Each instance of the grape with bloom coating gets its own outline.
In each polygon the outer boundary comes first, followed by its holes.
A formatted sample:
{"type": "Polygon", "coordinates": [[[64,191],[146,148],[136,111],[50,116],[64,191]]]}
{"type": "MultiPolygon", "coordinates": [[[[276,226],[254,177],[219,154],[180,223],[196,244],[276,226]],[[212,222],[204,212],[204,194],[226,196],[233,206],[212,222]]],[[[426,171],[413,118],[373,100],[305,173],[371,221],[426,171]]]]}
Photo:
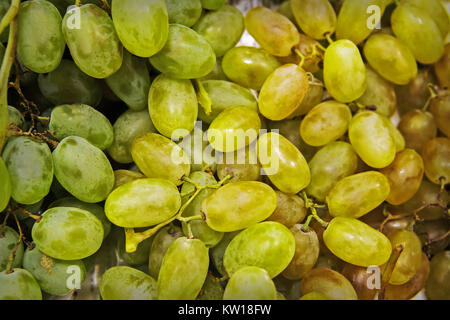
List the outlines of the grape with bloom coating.
{"type": "Polygon", "coordinates": [[[38,283],[31,273],[24,269],[16,268],[10,273],[6,271],[0,272],[0,300],[42,300],[42,293],[38,283]]]}
{"type": "Polygon", "coordinates": [[[192,27],[198,20],[202,14],[202,5],[200,0],[166,0],[166,5],[169,19],[169,23],[173,23],[180,24],[184,25],[188,27],[192,27]]]}
{"type": "Polygon", "coordinates": [[[240,269],[233,274],[229,280],[225,289],[223,300],[276,300],[277,291],[273,282],[266,270],[253,266],[248,266],[240,269]]]}
{"type": "MultiPolygon", "coordinates": [[[[7,226],[0,226],[0,272],[6,270],[9,260],[11,253],[15,248],[19,240],[19,234],[13,229],[7,226]]],[[[22,264],[23,255],[24,251],[23,243],[20,242],[17,248],[14,259],[11,266],[14,268],[19,268],[22,264]]]]}
{"type": "Polygon", "coordinates": [[[319,40],[324,39],[327,34],[332,35],[336,28],[337,17],[335,12],[328,0],[291,0],[291,5],[292,11],[299,26],[306,34],[315,39],[319,40]]]}

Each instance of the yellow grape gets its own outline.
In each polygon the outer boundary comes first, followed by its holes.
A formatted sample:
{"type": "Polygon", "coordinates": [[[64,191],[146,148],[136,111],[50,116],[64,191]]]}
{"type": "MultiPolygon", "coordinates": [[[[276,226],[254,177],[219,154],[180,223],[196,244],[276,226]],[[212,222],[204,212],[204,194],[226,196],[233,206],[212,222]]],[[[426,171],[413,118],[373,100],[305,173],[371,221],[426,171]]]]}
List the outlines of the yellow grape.
{"type": "Polygon", "coordinates": [[[233,274],[229,280],[225,289],[223,300],[276,300],[277,291],[275,285],[266,270],[258,267],[248,266],[250,267],[243,267],[233,274]]]}
{"type": "Polygon", "coordinates": [[[450,137],[450,93],[432,100],[430,107],[430,111],[433,115],[437,126],[442,133],[448,137],[450,137]]]}
{"type": "Polygon", "coordinates": [[[427,142],[422,153],[423,158],[425,167],[425,172],[428,179],[432,182],[436,184],[446,184],[450,183],[450,138],[438,137],[427,142]]]}
{"type": "Polygon", "coordinates": [[[350,282],[341,274],[333,270],[325,268],[315,268],[305,275],[302,280],[301,289],[302,294],[306,295],[314,292],[317,293],[315,299],[319,300],[323,300],[326,298],[333,300],[357,300],[358,298],[354,288],[350,282]]]}
{"type": "Polygon", "coordinates": [[[333,34],[336,28],[336,14],[332,6],[328,0],[291,0],[291,7],[296,20],[301,29],[308,35],[313,38],[319,40],[324,39],[326,34],[333,34]]]}

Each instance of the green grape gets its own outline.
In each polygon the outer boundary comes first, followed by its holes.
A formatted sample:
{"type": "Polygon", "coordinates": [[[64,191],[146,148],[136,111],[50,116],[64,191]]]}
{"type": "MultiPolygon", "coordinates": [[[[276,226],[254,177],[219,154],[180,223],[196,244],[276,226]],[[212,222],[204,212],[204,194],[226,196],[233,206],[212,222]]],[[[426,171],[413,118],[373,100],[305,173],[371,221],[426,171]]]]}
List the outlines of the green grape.
{"type": "Polygon", "coordinates": [[[448,125],[450,122],[450,94],[445,95],[432,100],[430,107],[430,112],[433,114],[436,124],[440,131],[448,137],[450,137],[450,126],[448,125]]]}
{"type": "Polygon", "coordinates": [[[291,7],[291,1],[289,0],[285,0],[287,1],[283,1],[278,8],[277,11],[278,12],[288,18],[292,23],[297,24],[296,20],[291,7]]]}
{"type": "Polygon", "coordinates": [[[198,20],[202,14],[202,5],[200,0],[166,0],[167,11],[168,13],[169,23],[174,24],[179,24],[184,25],[188,27],[192,27],[198,20]]]}
{"type": "Polygon", "coordinates": [[[313,291],[303,295],[299,300],[330,300],[330,298],[329,298],[325,295],[322,293],[313,291]]]}
{"type": "Polygon", "coordinates": [[[7,208],[11,195],[12,190],[11,179],[8,170],[4,161],[0,156],[0,181],[1,179],[2,183],[0,186],[0,212],[1,212],[7,208]]]}
{"type": "Polygon", "coordinates": [[[380,22],[373,19],[373,11],[369,11],[370,6],[376,6],[380,9],[379,14],[379,19],[383,16],[385,7],[384,0],[345,0],[339,12],[336,27],[336,35],[337,39],[346,39],[350,40],[357,45],[364,41],[372,32],[375,28],[375,25],[380,22]],[[371,29],[370,24],[374,24],[371,29]]]}
{"type": "MultiPolygon", "coordinates": [[[[9,260],[11,253],[14,251],[19,240],[19,234],[13,229],[7,226],[0,226],[0,272],[6,270],[9,260]]],[[[24,249],[23,244],[21,241],[17,249],[12,264],[12,268],[19,268],[22,264],[24,249]]]]}
{"type": "Polygon", "coordinates": [[[374,171],[367,171],[365,172],[356,174],[344,178],[335,184],[326,197],[326,200],[330,214],[335,217],[341,217],[358,218],[373,210],[385,201],[390,194],[390,188],[389,181],[384,174],[374,171]]]}
{"type": "Polygon", "coordinates": [[[336,28],[336,23],[337,21],[336,14],[332,6],[328,0],[291,0],[291,7],[296,20],[301,29],[309,36],[318,40],[324,39],[327,34],[332,35],[336,28]]]}
{"type": "Polygon", "coordinates": [[[418,190],[421,184],[424,172],[424,164],[421,156],[415,151],[411,149],[405,149],[397,154],[393,163],[387,167],[380,170],[388,179],[390,184],[390,193],[386,200],[388,202],[393,205],[399,205],[411,199],[418,190]]]}
{"type": "Polygon", "coordinates": [[[260,92],[258,101],[259,105],[259,111],[265,118],[276,121],[282,120],[290,116],[299,107],[306,95],[309,85],[309,80],[305,71],[297,65],[291,64],[287,64],[276,69],[273,73],[268,76],[263,85],[260,92]]]}
{"type": "Polygon", "coordinates": [[[140,173],[129,170],[115,170],[114,172],[115,178],[115,182],[114,189],[116,189],[121,186],[129,182],[139,179],[145,178],[145,176],[140,173]]]}
{"type": "Polygon", "coordinates": [[[414,56],[408,47],[400,40],[390,35],[380,33],[376,33],[367,40],[364,46],[364,54],[370,65],[377,73],[387,80],[395,84],[402,85],[407,85],[410,81],[416,77],[418,71],[416,62],[414,56]]]}
{"type": "Polygon", "coordinates": [[[422,154],[424,162],[425,173],[428,179],[432,182],[436,184],[446,184],[450,183],[450,138],[439,137],[428,141],[423,150],[422,154]]]}
{"type": "Polygon", "coordinates": [[[367,267],[373,265],[379,266],[387,262],[391,254],[392,248],[389,239],[383,234],[357,219],[344,217],[335,217],[329,224],[323,234],[323,239],[328,249],[340,259],[357,266],[367,267]]]}
{"type": "Polygon", "coordinates": [[[155,225],[167,220],[175,215],[178,211],[181,205],[181,197],[176,187],[172,182],[162,179],[139,179],[121,186],[113,191],[108,197],[105,204],[105,214],[111,222],[118,226],[126,228],[132,228],[147,227],[155,225]]]}
{"type": "Polygon", "coordinates": [[[9,121],[14,124],[19,128],[25,131],[26,125],[24,117],[20,111],[15,108],[11,106],[8,106],[8,109],[9,121]]]}
{"type": "Polygon", "coordinates": [[[343,103],[347,103],[356,100],[362,96],[366,90],[367,84],[366,68],[359,51],[355,44],[348,40],[339,40],[332,43],[325,51],[323,72],[325,85],[330,95],[338,101],[343,103]]]}
{"type": "Polygon", "coordinates": [[[2,157],[8,170],[11,182],[11,197],[17,202],[21,204],[33,204],[41,200],[49,193],[53,178],[54,166],[52,160],[50,149],[46,143],[34,138],[22,136],[10,137],[3,151],[2,157]]]}
{"type": "Polygon", "coordinates": [[[403,0],[402,3],[406,3],[418,8],[419,10],[428,14],[432,18],[439,28],[443,37],[446,37],[449,30],[449,17],[444,7],[439,0],[403,0]]]}
{"type": "Polygon", "coordinates": [[[434,64],[434,70],[439,82],[441,88],[449,88],[450,86],[450,43],[446,43],[445,48],[444,54],[438,62],[434,64]]]}
{"type": "Polygon", "coordinates": [[[218,58],[217,57],[215,66],[214,68],[210,73],[203,77],[202,77],[198,79],[202,81],[213,80],[229,80],[223,70],[222,65],[222,58],[218,58]]]}
{"type": "Polygon", "coordinates": [[[17,52],[20,61],[29,69],[38,73],[47,73],[52,71],[57,68],[61,61],[65,47],[65,43],[61,27],[62,19],[60,14],[55,6],[46,0],[25,1],[20,4],[20,13],[18,17],[17,52]]]}
{"type": "Polygon", "coordinates": [[[261,6],[257,6],[248,11],[245,17],[245,26],[248,32],[261,46],[265,50],[269,53],[275,56],[285,57],[290,55],[293,47],[300,42],[299,33],[295,25],[287,18],[274,10],[261,6]]]}
{"type": "Polygon", "coordinates": [[[193,30],[182,25],[174,24],[170,24],[168,39],[163,49],[149,59],[151,64],[159,71],[171,77],[179,79],[191,79],[200,78],[207,75],[213,70],[216,63],[216,57],[213,49],[206,39],[193,30]]]}
{"type": "Polygon", "coordinates": [[[110,122],[102,113],[87,105],[80,104],[78,105],[62,105],[55,108],[52,111],[50,119],[49,128],[52,132],[56,132],[55,137],[56,139],[61,140],[69,136],[76,136],[84,138],[99,149],[103,150],[107,148],[113,143],[114,135],[113,128],[110,122]]]}
{"type": "Polygon", "coordinates": [[[227,273],[223,264],[224,255],[226,250],[226,249],[233,238],[241,232],[242,231],[237,231],[235,232],[225,233],[222,239],[219,243],[219,244],[214,247],[210,250],[211,254],[211,258],[213,265],[214,265],[216,270],[223,276],[227,275],[227,273]]]}
{"type": "Polygon", "coordinates": [[[209,12],[203,15],[193,27],[194,30],[208,41],[212,47],[217,57],[222,57],[227,51],[235,46],[239,41],[245,29],[243,14],[235,6],[225,5],[218,10],[209,12]]]}
{"type": "Polygon", "coordinates": [[[425,112],[421,110],[417,109],[413,109],[403,116],[400,120],[398,128],[404,137],[405,141],[406,147],[413,149],[420,153],[421,153],[426,143],[437,136],[437,128],[435,120],[433,116],[430,112],[425,112]]]}
{"type": "Polygon", "coordinates": [[[249,266],[247,267],[243,267],[236,271],[231,277],[228,282],[224,292],[223,300],[276,300],[277,296],[276,286],[265,269],[253,266],[249,266]]]}
{"type": "Polygon", "coordinates": [[[222,232],[230,232],[244,229],[266,219],[274,212],[277,202],[275,191],[269,186],[261,182],[251,181],[230,182],[206,198],[202,204],[202,212],[205,216],[206,223],[214,230],[222,232]],[[238,201],[230,201],[230,199],[235,199],[238,201]]]}
{"type": "Polygon", "coordinates": [[[89,203],[85,203],[73,197],[64,197],[66,198],[61,198],[53,202],[49,205],[48,209],[58,207],[67,207],[78,208],[89,212],[99,219],[102,224],[104,232],[104,237],[105,239],[111,230],[111,223],[107,218],[104,211],[103,207],[98,204],[89,203]]]}
{"type": "Polygon", "coordinates": [[[24,269],[15,268],[11,274],[6,271],[0,272],[0,300],[42,300],[42,293],[38,283],[31,273],[24,269]]]}
{"type": "MultiPolygon", "coordinates": [[[[440,30],[437,24],[425,10],[416,7],[406,2],[403,2],[396,7],[391,16],[391,26],[394,33],[398,38],[408,46],[418,62],[425,64],[432,64],[438,61],[444,53],[444,40],[440,30]]],[[[428,7],[428,1],[426,5],[428,7]]]]}
{"type": "Polygon", "coordinates": [[[217,10],[221,8],[226,2],[226,0],[201,0],[202,7],[205,9],[210,10],[217,10]]]}
{"type": "Polygon", "coordinates": [[[204,283],[199,296],[198,296],[197,300],[223,300],[224,290],[221,285],[220,283],[212,274],[208,273],[207,277],[204,283]]]}
{"type": "Polygon", "coordinates": [[[135,163],[144,174],[146,176],[150,178],[159,178],[166,179],[179,186],[182,182],[181,180],[184,176],[188,176],[190,172],[190,162],[189,157],[184,153],[183,149],[167,138],[155,133],[145,133],[134,140],[131,151],[132,156],[135,163]]]}
{"type": "Polygon", "coordinates": [[[321,202],[325,201],[327,195],[334,186],[342,179],[355,173],[357,168],[358,159],[356,154],[351,145],[345,142],[338,141],[329,143],[316,153],[309,163],[310,171],[311,169],[311,182],[306,190],[307,194],[321,202]]]}
{"type": "Polygon", "coordinates": [[[99,287],[101,296],[103,300],[157,300],[157,285],[156,280],[143,272],[136,269],[125,266],[117,266],[108,269],[102,276],[99,287]]]}
{"type": "Polygon", "coordinates": [[[150,249],[149,260],[149,274],[156,279],[159,274],[163,259],[168,249],[173,242],[177,239],[183,236],[183,232],[180,228],[176,226],[171,225],[161,229],[155,236],[150,249]]]}
{"type": "Polygon", "coordinates": [[[55,175],[61,185],[74,196],[81,201],[89,203],[95,203],[105,200],[111,191],[114,185],[114,172],[108,159],[102,151],[88,142],[88,141],[81,137],[69,136],[61,141],[53,152],[53,159],[55,175]]]}
{"type": "Polygon", "coordinates": [[[370,111],[365,111],[358,114],[351,120],[348,133],[350,141],[356,152],[363,161],[368,165],[374,168],[384,168],[393,162],[396,152],[396,145],[389,128],[381,115],[370,111]]]}
{"type": "Polygon", "coordinates": [[[231,241],[226,249],[223,262],[227,272],[231,277],[241,268],[247,266],[255,266],[266,270],[271,278],[273,278],[282,272],[289,264],[294,256],[295,250],[295,240],[293,235],[286,227],[279,223],[268,221],[253,225],[240,233],[231,241]]]}
{"type": "Polygon", "coordinates": [[[307,212],[304,201],[301,197],[293,194],[287,194],[280,191],[276,191],[277,201],[277,206],[275,210],[269,218],[266,219],[269,221],[273,221],[278,222],[284,225],[289,228],[292,228],[296,224],[304,220],[306,216],[307,212]]]}
{"type": "Polygon", "coordinates": [[[123,231],[121,231],[117,239],[117,243],[116,246],[119,257],[124,260],[125,263],[131,266],[139,266],[143,265],[148,266],[150,248],[151,248],[154,239],[155,238],[151,237],[145,240],[138,244],[136,251],[130,253],[126,251],[126,244],[125,235],[123,231]]]}
{"type": "Polygon", "coordinates": [[[85,258],[97,252],[102,243],[104,234],[103,227],[99,219],[89,212],[78,208],[59,207],[49,209],[43,214],[40,222],[34,224],[32,231],[32,237],[38,249],[47,255],[53,258],[63,260],[76,260],[85,258]]]}
{"type": "Polygon", "coordinates": [[[157,282],[158,296],[158,300],[194,300],[199,294],[208,273],[209,259],[208,249],[199,239],[189,239],[182,237],[174,241],[168,249],[163,259],[157,282]]]}
{"type": "Polygon", "coordinates": [[[27,249],[24,254],[23,265],[24,269],[31,273],[34,277],[43,291],[49,294],[59,296],[63,296],[73,292],[72,288],[68,287],[68,282],[69,278],[74,271],[80,276],[79,283],[83,283],[86,277],[86,269],[82,260],[78,260],[66,261],[54,259],[42,253],[36,248],[31,249],[27,249]]]}
{"type": "Polygon", "coordinates": [[[199,119],[210,124],[222,111],[230,107],[239,106],[248,106],[256,111],[258,110],[257,101],[251,91],[239,85],[232,82],[220,80],[209,80],[201,82],[212,102],[212,113],[207,116],[202,108],[199,111],[199,119]]]}
{"type": "Polygon", "coordinates": [[[341,274],[333,270],[325,268],[315,268],[309,272],[302,278],[301,291],[303,295],[313,292],[316,292],[323,295],[318,297],[323,300],[323,296],[327,297],[331,300],[357,300],[358,298],[354,288],[350,282],[341,274]]]}
{"type": "MultiPolygon", "coordinates": [[[[11,3],[11,0],[4,0],[0,1],[0,19],[3,19],[4,16],[10,7],[11,3]]],[[[0,34],[0,42],[7,42],[8,40],[9,30],[9,26],[7,26],[4,31],[0,34]]]]}
{"type": "Polygon", "coordinates": [[[208,141],[205,137],[205,134],[200,127],[196,126],[192,132],[188,135],[182,139],[182,141],[178,144],[184,151],[190,159],[191,169],[192,172],[197,171],[208,171],[215,172],[217,167],[214,149],[210,146],[208,141]]]}
{"type": "Polygon", "coordinates": [[[389,130],[391,137],[394,142],[396,148],[396,152],[399,152],[405,149],[406,142],[405,139],[399,129],[394,125],[390,119],[382,115],[380,115],[380,116],[385,124],[385,125],[389,130]]]}
{"type": "Polygon", "coordinates": [[[301,152],[288,140],[282,136],[274,132],[270,132],[261,136],[258,140],[258,159],[269,179],[280,191],[287,193],[296,194],[308,186],[311,179],[310,170],[306,161],[301,152]]]}
{"type": "Polygon", "coordinates": [[[111,10],[112,18],[118,37],[128,51],[135,55],[146,58],[154,55],[163,48],[167,40],[169,31],[168,14],[165,0],[113,0],[111,10]],[[143,25],[147,26],[144,29],[143,25]]]}
{"type": "Polygon", "coordinates": [[[208,139],[211,145],[216,151],[225,152],[233,152],[247,146],[257,139],[261,126],[261,121],[257,112],[248,107],[242,106],[228,108],[220,113],[213,121],[210,126],[208,132],[208,139]]]}
{"type": "Polygon", "coordinates": [[[222,161],[217,165],[217,175],[220,180],[224,179],[227,175],[231,175],[231,179],[226,182],[249,181],[262,181],[261,171],[261,167],[257,160],[257,156],[255,148],[249,145],[248,147],[238,150],[233,153],[224,153],[222,161]]]}
{"type": "Polygon", "coordinates": [[[149,114],[147,110],[137,111],[128,110],[121,115],[119,117],[113,125],[114,133],[114,140],[111,146],[107,150],[108,154],[117,162],[126,164],[134,162],[131,154],[133,141],[140,135],[151,132],[157,132],[152,122],[149,114]]]}
{"type": "Polygon", "coordinates": [[[304,225],[298,224],[293,226],[290,230],[294,236],[295,240],[295,253],[293,258],[289,265],[282,273],[284,277],[290,280],[298,280],[304,277],[315,265],[319,256],[320,247],[319,246],[319,241],[316,232],[309,227],[307,231],[303,230],[304,225]]]}
{"type": "Polygon", "coordinates": [[[450,272],[450,251],[447,250],[437,254],[432,259],[430,265],[430,275],[427,281],[425,288],[425,292],[428,299],[435,300],[450,300],[450,288],[449,284],[450,272]]]}
{"type": "Polygon", "coordinates": [[[400,230],[392,232],[388,236],[393,248],[402,245],[403,249],[396,263],[389,281],[390,284],[395,285],[402,285],[409,281],[416,273],[421,266],[422,256],[422,245],[419,238],[417,236],[413,231],[405,230],[400,230]]]}
{"type": "Polygon", "coordinates": [[[262,49],[259,48],[242,46],[233,48],[227,51],[223,58],[222,65],[223,71],[228,78],[234,82],[245,87],[259,91],[267,77],[281,65],[277,60],[277,59],[262,49]]]}
{"type": "Polygon", "coordinates": [[[396,93],[392,84],[383,78],[379,75],[370,67],[366,65],[367,77],[367,88],[365,93],[356,101],[364,106],[376,106],[376,112],[386,117],[391,117],[395,113],[397,104],[397,100],[396,93]]]}
{"type": "Polygon", "coordinates": [[[351,112],[347,105],[334,101],[326,101],[316,106],[310,111],[307,114],[301,123],[300,130],[301,136],[306,143],[313,146],[323,146],[342,137],[347,131],[350,122],[352,118],[351,112]]]}
{"type": "Polygon", "coordinates": [[[43,96],[56,106],[66,104],[84,104],[96,107],[102,99],[103,94],[100,81],[89,76],[81,71],[73,61],[69,60],[63,59],[58,67],[53,71],[47,74],[40,74],[38,78],[38,85],[43,96]]]}
{"type": "Polygon", "coordinates": [[[150,85],[151,84],[150,77],[145,60],[139,58],[132,55],[128,51],[124,50],[123,53],[123,62],[120,69],[115,73],[105,79],[107,85],[121,100],[125,102],[130,109],[138,111],[146,109],[148,105],[148,97],[150,85]]]}

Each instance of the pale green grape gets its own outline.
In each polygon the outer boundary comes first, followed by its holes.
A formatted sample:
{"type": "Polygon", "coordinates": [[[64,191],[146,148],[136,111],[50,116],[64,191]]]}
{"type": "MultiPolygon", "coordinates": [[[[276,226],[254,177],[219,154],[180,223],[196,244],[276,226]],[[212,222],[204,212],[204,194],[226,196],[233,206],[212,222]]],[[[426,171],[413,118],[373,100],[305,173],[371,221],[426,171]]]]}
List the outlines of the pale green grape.
{"type": "Polygon", "coordinates": [[[301,291],[303,295],[314,293],[316,294],[315,300],[357,300],[358,298],[357,294],[351,283],[341,274],[333,270],[325,268],[315,268],[305,275],[301,284],[301,291]]]}
{"type": "Polygon", "coordinates": [[[7,168],[3,159],[3,158],[0,157],[0,181],[1,179],[2,183],[0,186],[0,212],[2,212],[8,205],[11,195],[12,189],[10,176],[7,168]]]}
{"type": "Polygon", "coordinates": [[[306,34],[315,39],[320,40],[325,38],[326,34],[332,35],[336,28],[336,23],[337,21],[336,14],[332,6],[328,0],[291,0],[291,5],[292,11],[299,26],[306,34]]]}
{"type": "Polygon", "coordinates": [[[225,289],[223,300],[276,300],[277,294],[276,288],[274,283],[267,272],[267,271],[261,268],[253,266],[243,267],[234,273],[229,280],[225,289]]]}
{"type": "Polygon", "coordinates": [[[211,172],[215,172],[217,167],[215,153],[214,149],[210,146],[205,134],[200,127],[196,126],[192,132],[188,135],[182,139],[182,141],[178,144],[184,151],[190,159],[191,169],[192,172],[197,171],[203,171],[210,170],[211,172]]]}
{"type": "Polygon", "coordinates": [[[426,12],[434,21],[438,26],[440,30],[443,37],[446,37],[449,31],[449,17],[443,5],[442,1],[436,0],[402,0],[402,3],[406,3],[416,7],[421,11],[426,12]]]}
{"type": "MultiPolygon", "coordinates": [[[[0,272],[5,270],[7,267],[11,253],[15,248],[19,240],[19,234],[13,229],[7,226],[0,226],[0,272]]],[[[21,266],[23,257],[24,249],[23,244],[24,243],[20,242],[17,248],[14,259],[12,263],[12,267],[17,268],[21,266]]]]}
{"type": "Polygon", "coordinates": [[[6,271],[0,272],[0,300],[42,300],[42,293],[38,283],[34,277],[29,272],[24,269],[15,268],[11,274],[6,271]]]}
{"type": "Polygon", "coordinates": [[[225,233],[221,241],[215,247],[211,248],[210,253],[211,251],[211,260],[216,270],[223,276],[227,275],[227,273],[223,264],[223,260],[226,249],[233,238],[241,232],[242,231],[234,231],[236,232],[225,233]]]}
{"type": "Polygon", "coordinates": [[[314,107],[319,104],[322,100],[324,91],[324,87],[323,83],[319,80],[314,77],[309,83],[308,90],[303,100],[299,106],[287,119],[292,119],[306,114],[314,107]]]}
{"type": "Polygon", "coordinates": [[[201,0],[202,7],[205,9],[210,10],[217,10],[221,8],[226,2],[226,0],[201,0]]]}
{"type": "Polygon", "coordinates": [[[217,166],[217,175],[220,180],[225,178],[226,176],[231,175],[231,179],[226,182],[249,181],[261,181],[262,178],[261,173],[261,167],[257,160],[257,156],[255,148],[251,146],[249,146],[232,153],[222,153],[222,160],[217,166]]]}
{"type": "Polygon", "coordinates": [[[166,3],[169,20],[169,23],[173,23],[180,24],[184,25],[188,27],[192,27],[198,20],[202,14],[202,5],[200,0],[166,0],[166,3]]]}
{"type": "Polygon", "coordinates": [[[115,170],[114,172],[115,178],[115,182],[114,189],[116,189],[121,186],[129,182],[139,179],[145,178],[145,176],[138,172],[136,172],[129,170],[115,170]]]}

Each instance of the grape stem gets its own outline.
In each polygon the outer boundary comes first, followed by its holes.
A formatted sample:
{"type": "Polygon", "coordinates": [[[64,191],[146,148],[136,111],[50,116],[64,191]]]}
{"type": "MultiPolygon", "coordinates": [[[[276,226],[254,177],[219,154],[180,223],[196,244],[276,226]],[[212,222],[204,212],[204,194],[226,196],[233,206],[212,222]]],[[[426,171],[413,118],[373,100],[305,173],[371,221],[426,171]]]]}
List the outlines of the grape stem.
{"type": "Polygon", "coordinates": [[[294,50],[294,51],[300,58],[301,59],[298,65],[299,68],[302,68],[306,59],[306,57],[297,49],[294,50]]]}
{"type": "Polygon", "coordinates": [[[203,216],[201,215],[194,215],[196,216],[185,217],[181,217],[176,220],[187,223],[195,220],[202,220],[203,218],[203,216]]]}
{"type": "Polygon", "coordinates": [[[6,273],[9,274],[13,272],[13,263],[18,249],[22,241],[23,237],[23,233],[19,222],[17,217],[15,213],[13,213],[14,218],[16,222],[19,232],[19,239],[16,244],[14,250],[10,253],[6,269],[7,270],[6,273]]]}
{"type": "Polygon", "coordinates": [[[302,228],[301,228],[303,232],[307,232],[309,228],[309,225],[313,217],[313,215],[309,215],[307,218],[306,222],[303,224],[302,228]]]}
{"type": "Polygon", "coordinates": [[[426,112],[433,99],[434,99],[439,96],[435,89],[433,84],[429,83],[428,82],[427,86],[430,93],[430,95],[426,102],[425,103],[422,109],[423,112],[426,112]]]}
{"type": "Polygon", "coordinates": [[[3,17],[0,23],[0,34],[8,27],[16,16],[19,10],[20,0],[13,0],[13,3],[12,1],[11,5],[6,13],[3,17]]]}
{"type": "Polygon", "coordinates": [[[202,83],[200,80],[196,79],[195,82],[197,86],[198,90],[197,92],[197,96],[199,103],[203,108],[206,115],[210,115],[212,111],[212,101],[202,83]]]}
{"type": "Polygon", "coordinates": [[[22,212],[28,216],[29,217],[35,220],[37,221],[35,222],[40,222],[42,218],[41,216],[37,215],[34,214],[27,210],[23,208],[18,206],[16,209],[22,212]]]}
{"type": "Polygon", "coordinates": [[[331,37],[331,34],[330,33],[326,33],[325,36],[326,40],[330,43],[328,44],[332,44],[334,42],[331,37]]]}
{"type": "Polygon", "coordinates": [[[396,264],[401,254],[405,247],[401,244],[395,247],[392,251],[391,255],[387,263],[383,273],[382,276],[381,286],[380,290],[378,294],[378,300],[384,300],[385,292],[387,286],[394,270],[396,264]]]}
{"type": "Polygon", "coordinates": [[[329,223],[320,218],[317,213],[316,208],[326,208],[326,206],[324,205],[319,205],[315,203],[310,199],[308,197],[305,191],[302,191],[302,195],[305,203],[305,208],[310,210],[313,218],[320,223],[323,228],[327,228],[329,223]]]}

